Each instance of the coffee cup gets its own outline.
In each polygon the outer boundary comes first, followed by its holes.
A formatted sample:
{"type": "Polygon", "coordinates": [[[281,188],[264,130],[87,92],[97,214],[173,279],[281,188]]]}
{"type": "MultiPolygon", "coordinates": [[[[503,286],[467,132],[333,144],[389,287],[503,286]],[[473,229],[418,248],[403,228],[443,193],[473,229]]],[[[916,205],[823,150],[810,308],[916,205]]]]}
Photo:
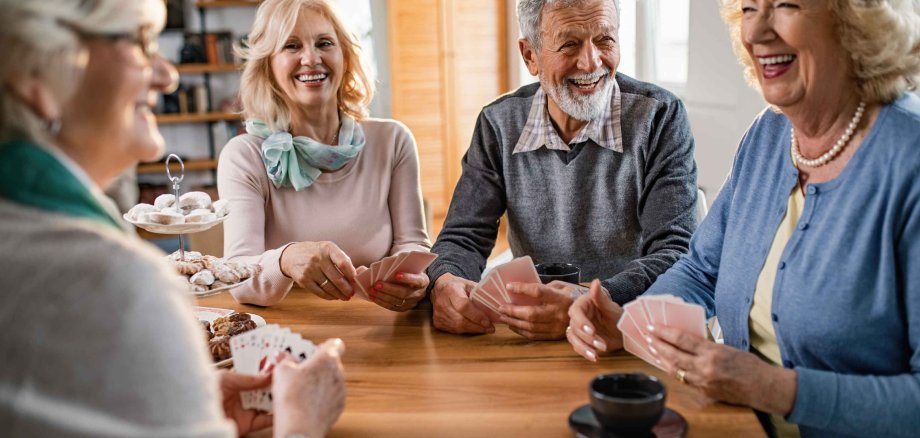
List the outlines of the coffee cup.
{"type": "Polygon", "coordinates": [[[566,263],[541,263],[534,266],[542,283],[547,284],[553,281],[561,281],[573,284],[580,284],[580,270],[578,266],[566,263]]]}
{"type": "Polygon", "coordinates": [[[604,430],[628,436],[641,435],[649,432],[664,413],[667,389],[656,377],[640,373],[615,373],[596,376],[589,385],[590,401],[592,411],[604,430]]]}

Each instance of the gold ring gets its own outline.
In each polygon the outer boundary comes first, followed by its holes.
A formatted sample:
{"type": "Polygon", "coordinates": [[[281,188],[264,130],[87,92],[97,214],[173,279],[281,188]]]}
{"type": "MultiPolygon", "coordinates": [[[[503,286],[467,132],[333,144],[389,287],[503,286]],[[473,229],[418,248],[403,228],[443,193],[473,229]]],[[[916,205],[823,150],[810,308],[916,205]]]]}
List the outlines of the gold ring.
{"type": "Polygon", "coordinates": [[[327,284],[329,283],[329,279],[327,277],[323,282],[319,284],[319,287],[322,288],[327,284]]]}
{"type": "Polygon", "coordinates": [[[397,303],[397,307],[401,307],[400,308],[405,304],[406,300],[404,298],[398,305],[397,303]]]}
{"type": "Polygon", "coordinates": [[[680,383],[685,384],[686,384],[686,380],[685,378],[686,374],[686,370],[685,370],[678,368],[676,372],[676,377],[680,383]]]}

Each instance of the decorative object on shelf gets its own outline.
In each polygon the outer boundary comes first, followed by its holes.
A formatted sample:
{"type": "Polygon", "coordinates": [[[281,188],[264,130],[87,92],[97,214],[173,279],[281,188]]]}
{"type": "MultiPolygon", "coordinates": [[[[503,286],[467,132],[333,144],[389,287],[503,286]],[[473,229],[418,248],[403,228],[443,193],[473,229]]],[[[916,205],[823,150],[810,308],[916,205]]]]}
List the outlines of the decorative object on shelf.
{"type": "Polygon", "coordinates": [[[166,0],[166,5],[167,13],[165,26],[165,30],[180,30],[185,28],[185,0],[166,0]]]}
{"type": "Polygon", "coordinates": [[[198,33],[186,32],[184,35],[184,42],[179,55],[180,64],[193,63],[207,63],[207,59],[202,38],[202,34],[198,33]]]}

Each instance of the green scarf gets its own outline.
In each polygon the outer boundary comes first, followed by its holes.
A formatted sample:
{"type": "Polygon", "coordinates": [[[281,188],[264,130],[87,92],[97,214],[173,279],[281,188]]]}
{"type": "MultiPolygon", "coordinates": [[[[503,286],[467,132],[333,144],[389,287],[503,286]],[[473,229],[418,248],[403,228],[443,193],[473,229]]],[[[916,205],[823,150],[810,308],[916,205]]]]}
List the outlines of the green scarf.
{"type": "Polygon", "coordinates": [[[110,215],[84,184],[79,181],[75,175],[47,150],[23,140],[0,144],[0,196],[14,202],[43,210],[91,220],[113,226],[120,230],[124,230],[117,220],[110,215]]]}

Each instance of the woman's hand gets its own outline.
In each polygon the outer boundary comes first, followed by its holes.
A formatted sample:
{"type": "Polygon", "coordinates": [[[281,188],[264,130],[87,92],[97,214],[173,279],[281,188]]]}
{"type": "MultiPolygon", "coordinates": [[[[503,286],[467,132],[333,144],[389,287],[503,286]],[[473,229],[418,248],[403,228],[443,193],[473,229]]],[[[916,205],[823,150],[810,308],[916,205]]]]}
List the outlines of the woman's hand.
{"type": "Polygon", "coordinates": [[[622,348],[623,341],[621,332],[616,328],[616,324],[622,314],[622,308],[610,299],[600,285],[600,281],[595,279],[591,284],[589,293],[578,297],[569,309],[569,327],[566,331],[566,336],[576,352],[589,360],[596,362],[599,353],[616,350],[622,348]]]}
{"type": "Polygon", "coordinates": [[[353,295],[353,290],[350,283],[354,281],[356,276],[356,271],[350,259],[338,246],[331,242],[298,242],[290,245],[283,251],[280,260],[280,266],[283,274],[293,279],[297,285],[326,300],[349,300],[353,295]]]}
{"type": "Polygon", "coordinates": [[[234,421],[240,436],[272,426],[273,419],[271,415],[255,410],[242,408],[241,392],[262,389],[269,386],[272,380],[272,375],[268,373],[257,375],[247,375],[224,370],[219,372],[219,382],[222,395],[222,405],[226,417],[234,421]]]}
{"type": "Polygon", "coordinates": [[[793,370],[770,365],[753,354],[715,343],[673,328],[652,325],[650,329],[649,350],[658,357],[666,368],[686,384],[698,388],[711,398],[730,403],[748,406],[770,414],[787,415],[792,409],[795,398],[797,373],[793,370]]]}
{"type": "Polygon", "coordinates": [[[413,274],[401,272],[397,272],[394,276],[393,281],[387,282],[379,281],[374,284],[369,292],[370,299],[377,304],[387,309],[400,312],[409,310],[415,307],[418,302],[425,297],[425,292],[430,280],[427,275],[423,273],[419,274],[413,274]]]}
{"type": "Polygon", "coordinates": [[[340,357],[344,350],[344,343],[339,339],[330,339],[319,346],[314,355],[300,363],[295,362],[289,353],[283,353],[273,372],[272,390],[275,412],[274,435],[281,437],[299,434],[313,438],[325,437],[344,409],[346,397],[346,386],[340,357]]]}

